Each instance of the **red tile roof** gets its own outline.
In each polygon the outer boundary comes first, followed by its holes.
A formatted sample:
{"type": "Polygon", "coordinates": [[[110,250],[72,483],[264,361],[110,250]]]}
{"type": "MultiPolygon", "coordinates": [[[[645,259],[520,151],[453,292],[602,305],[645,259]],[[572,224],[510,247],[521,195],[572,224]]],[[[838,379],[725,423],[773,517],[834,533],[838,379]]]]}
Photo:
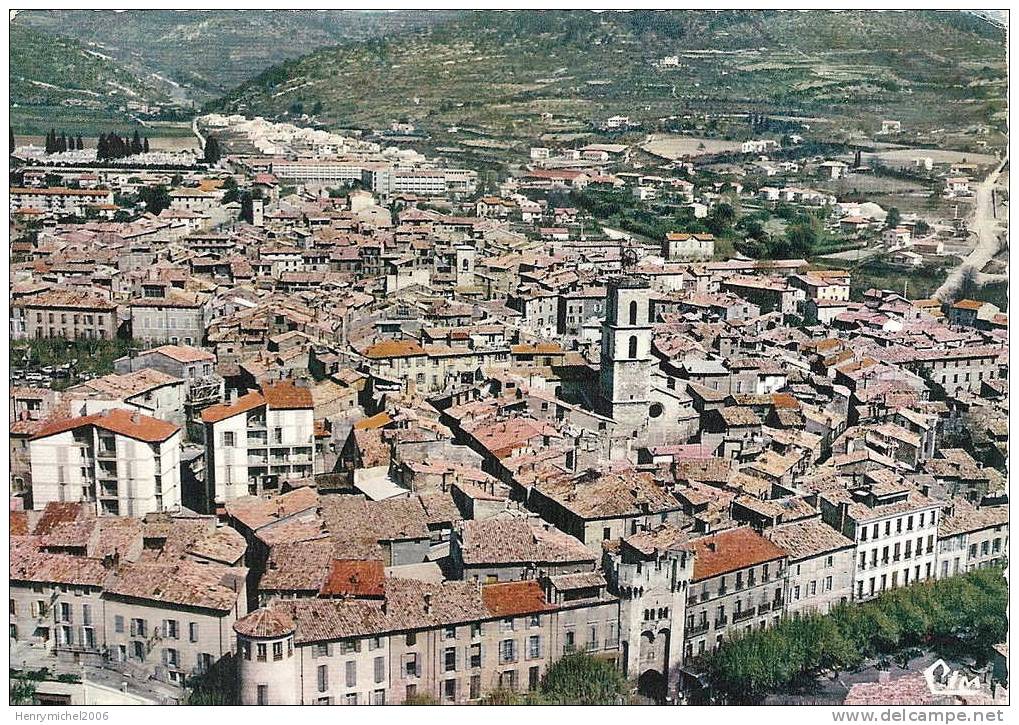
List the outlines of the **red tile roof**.
{"type": "Polygon", "coordinates": [[[86,426],[94,426],[111,432],[138,440],[152,443],[164,441],[180,430],[179,426],[159,419],[122,409],[110,409],[94,415],[58,420],[46,426],[33,437],[34,440],[86,426]]]}
{"type": "Polygon", "coordinates": [[[167,344],[156,348],[148,352],[157,352],[179,362],[186,363],[204,360],[215,361],[216,358],[214,354],[204,349],[190,346],[180,345],[171,345],[167,344]]]}
{"type": "Polygon", "coordinates": [[[265,400],[259,392],[251,392],[242,396],[232,403],[226,403],[213,405],[203,410],[201,416],[204,423],[215,423],[265,405],[265,400]]]}
{"type": "Polygon", "coordinates": [[[238,620],[234,624],[234,629],[237,633],[247,637],[269,639],[282,637],[295,631],[296,627],[292,618],[285,612],[279,609],[259,609],[238,620]]]}
{"type": "Polygon", "coordinates": [[[392,418],[385,411],[358,421],[353,424],[354,429],[362,430],[378,428],[382,428],[392,422],[392,418]]]}
{"type": "Polygon", "coordinates": [[[383,359],[398,358],[422,356],[426,354],[423,348],[414,340],[385,340],[374,345],[364,350],[363,354],[370,359],[383,359]]]}
{"type": "Polygon", "coordinates": [[[694,539],[690,543],[695,550],[694,571],[693,581],[699,581],[773,560],[785,557],[787,553],[781,548],[748,527],[741,527],[694,539]]]}
{"type": "Polygon", "coordinates": [[[384,596],[384,569],[382,560],[368,560],[336,559],[332,563],[330,573],[320,591],[321,596],[380,597],[384,596]]]}
{"type": "Polygon", "coordinates": [[[555,609],[546,601],[541,584],[534,580],[485,585],[482,589],[482,598],[485,606],[489,609],[493,616],[503,617],[516,616],[540,612],[555,609]]]}
{"type": "Polygon", "coordinates": [[[314,404],[310,388],[304,387],[299,387],[291,381],[280,381],[273,383],[263,383],[261,390],[264,398],[270,409],[312,409],[314,404]]]}

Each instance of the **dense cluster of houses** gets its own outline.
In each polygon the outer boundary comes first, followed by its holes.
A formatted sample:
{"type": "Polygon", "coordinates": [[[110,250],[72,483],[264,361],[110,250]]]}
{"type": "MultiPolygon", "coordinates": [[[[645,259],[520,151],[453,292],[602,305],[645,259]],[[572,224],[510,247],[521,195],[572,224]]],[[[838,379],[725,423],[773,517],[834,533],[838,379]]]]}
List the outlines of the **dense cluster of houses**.
{"type": "MultiPolygon", "coordinates": [[[[26,377],[11,389],[11,637],[14,644],[68,662],[123,669],[135,679],[182,685],[218,670],[230,673],[244,704],[385,704],[412,701],[473,702],[499,689],[533,690],[550,664],[573,650],[612,660],[642,694],[662,701],[699,687],[702,658],[731,637],[894,589],[999,564],[1007,559],[1007,317],[992,305],[966,300],[949,305],[874,289],[851,297],[849,272],[815,270],[804,260],[716,259],[713,235],[676,233],[649,242],[574,232],[586,215],[527,193],[544,187],[631,183],[602,169],[627,148],[601,144],[563,152],[532,148],[533,166],[497,195],[442,184],[323,192],[342,161],[264,161],[282,144],[337,145],[336,139],[214,117],[212,126],[247,133],[257,150],[187,174],[166,212],[125,221],[77,218],[68,188],[26,187],[12,216],[17,238],[11,270],[11,339],[132,340],[132,347],[105,376],[76,378],[59,391],[26,377]],[[254,195],[252,209],[224,200],[227,178],[254,195]],[[58,197],[30,222],[19,212],[58,197]]],[[[91,201],[109,202],[117,185],[140,183],[117,170],[102,171],[91,201]]],[[[665,189],[694,204],[693,189],[641,177],[633,188],[665,189]]],[[[901,245],[910,233],[894,228],[886,242],[901,245]]]]}

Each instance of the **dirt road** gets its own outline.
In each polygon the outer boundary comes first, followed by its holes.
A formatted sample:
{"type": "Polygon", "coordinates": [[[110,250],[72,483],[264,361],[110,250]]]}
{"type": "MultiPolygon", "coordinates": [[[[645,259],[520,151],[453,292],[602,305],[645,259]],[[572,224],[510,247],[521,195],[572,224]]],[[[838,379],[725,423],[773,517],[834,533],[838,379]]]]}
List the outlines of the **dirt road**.
{"type": "Polygon", "coordinates": [[[972,270],[976,275],[978,283],[983,281],[980,271],[998,251],[998,235],[1002,231],[1001,223],[995,216],[993,201],[993,190],[1002,170],[1009,160],[1007,154],[999,165],[980,183],[976,190],[973,211],[969,226],[970,231],[977,235],[976,245],[967,257],[949,275],[945,281],[934,294],[937,299],[947,301],[952,299],[959,288],[967,269],[972,270]]]}

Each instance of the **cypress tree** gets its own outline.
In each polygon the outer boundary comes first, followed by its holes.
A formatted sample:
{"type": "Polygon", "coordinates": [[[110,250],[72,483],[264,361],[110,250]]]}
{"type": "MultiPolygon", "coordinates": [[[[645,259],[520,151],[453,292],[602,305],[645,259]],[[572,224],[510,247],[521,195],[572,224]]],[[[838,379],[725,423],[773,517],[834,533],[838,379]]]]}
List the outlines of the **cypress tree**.
{"type": "Polygon", "coordinates": [[[81,135],[78,135],[76,139],[76,149],[78,150],[82,150],[84,149],[83,140],[81,135]]]}
{"type": "Polygon", "coordinates": [[[108,158],[109,149],[108,148],[108,140],[106,134],[100,134],[97,141],[97,160],[104,160],[108,158]]]}
{"type": "Polygon", "coordinates": [[[146,137],[143,142],[143,152],[145,153],[149,153],[150,149],[149,141],[148,137],[146,137]]]}
{"type": "Polygon", "coordinates": [[[142,149],[142,145],[140,135],[137,129],[136,129],[133,136],[130,149],[132,154],[136,154],[141,153],[142,149]]]}
{"type": "Polygon", "coordinates": [[[13,131],[13,127],[9,127],[9,153],[12,154],[14,153],[16,143],[15,138],[13,131]]]}

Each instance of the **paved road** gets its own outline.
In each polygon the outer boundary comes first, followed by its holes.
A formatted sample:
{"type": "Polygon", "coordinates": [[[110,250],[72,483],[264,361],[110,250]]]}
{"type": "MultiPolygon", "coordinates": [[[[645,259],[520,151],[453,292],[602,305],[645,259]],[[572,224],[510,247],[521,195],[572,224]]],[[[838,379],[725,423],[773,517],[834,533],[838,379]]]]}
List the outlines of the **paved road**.
{"type": "Polygon", "coordinates": [[[963,281],[964,270],[970,269],[978,274],[977,281],[981,283],[986,280],[979,272],[998,251],[998,235],[1001,230],[999,220],[995,218],[994,213],[992,192],[1003,168],[1008,162],[1007,154],[1001,162],[977,187],[969,229],[977,235],[976,245],[970,253],[948,276],[933,296],[943,301],[951,300],[963,281]]]}

